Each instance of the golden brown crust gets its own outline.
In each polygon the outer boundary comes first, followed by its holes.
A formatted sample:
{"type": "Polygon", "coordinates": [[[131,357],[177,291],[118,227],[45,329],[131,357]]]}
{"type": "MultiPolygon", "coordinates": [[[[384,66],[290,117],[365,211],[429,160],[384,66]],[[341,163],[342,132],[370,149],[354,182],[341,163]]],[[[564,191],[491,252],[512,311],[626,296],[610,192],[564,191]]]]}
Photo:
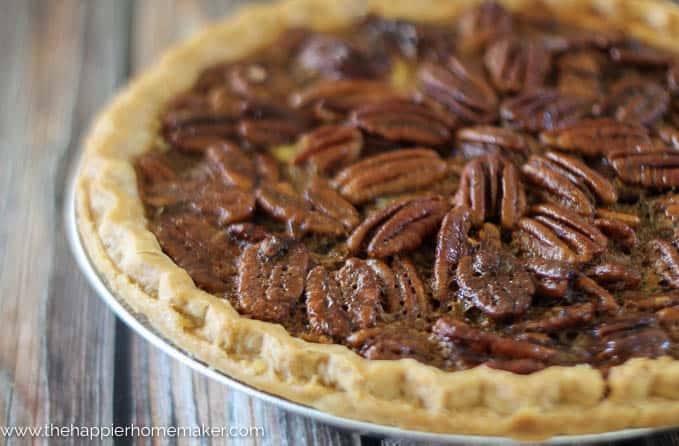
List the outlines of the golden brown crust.
{"type": "MultiPolygon", "coordinates": [[[[167,99],[190,86],[201,69],[219,61],[235,59],[271,41],[285,27],[304,24],[323,29],[348,24],[371,9],[384,15],[436,21],[453,15],[477,1],[425,0],[378,0],[368,1],[290,0],[272,5],[249,7],[230,19],[207,28],[195,38],[167,52],[155,66],[131,83],[99,116],[85,142],[85,152],[76,185],[76,220],[85,248],[111,289],[136,311],[145,315],[153,326],[176,345],[223,372],[254,387],[341,416],[417,430],[447,433],[498,435],[537,439],[559,434],[585,434],[627,428],[679,424],[679,361],[669,359],[634,359],[612,369],[608,378],[589,366],[552,367],[530,375],[518,375],[484,367],[449,373],[411,360],[368,361],[343,346],[314,344],[290,336],[281,326],[241,317],[227,302],[198,289],[187,274],[164,254],[148,228],[137,189],[132,159],[149,148],[157,132],[156,116],[167,99]]],[[[551,0],[543,2],[565,20],[592,27],[608,23],[620,26],[639,39],[666,48],[676,48],[679,40],[679,9],[668,2],[625,0],[551,0]],[[600,19],[581,12],[593,9],[601,12],[600,19]]],[[[506,0],[504,4],[529,11],[535,0],[506,0]]]]}

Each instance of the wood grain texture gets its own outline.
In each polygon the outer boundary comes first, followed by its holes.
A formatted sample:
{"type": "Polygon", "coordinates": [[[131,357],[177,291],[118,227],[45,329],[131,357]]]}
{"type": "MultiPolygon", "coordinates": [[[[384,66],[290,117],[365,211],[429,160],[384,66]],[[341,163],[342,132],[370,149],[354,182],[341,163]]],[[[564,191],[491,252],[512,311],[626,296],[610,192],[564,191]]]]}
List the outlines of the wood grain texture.
{"type": "MultiPolygon", "coordinates": [[[[68,167],[77,154],[80,140],[94,115],[127,79],[150,65],[165,48],[186,37],[206,23],[231,13],[243,0],[91,0],[31,1],[9,0],[2,3],[0,18],[0,97],[4,110],[0,117],[0,335],[0,425],[40,425],[44,424],[94,426],[124,425],[151,426],[263,426],[264,437],[241,439],[180,438],[126,439],[134,444],[171,444],[356,445],[415,445],[408,441],[371,437],[339,430],[284,411],[204,378],[156,349],[118,322],[88,287],[69,254],[61,217],[68,167]]],[[[642,441],[649,446],[679,445],[678,434],[660,434],[642,441]]],[[[0,444],[25,444],[25,440],[0,438],[0,444]]],[[[79,439],[68,439],[64,444],[81,444],[79,439]]],[[[35,439],[34,443],[51,444],[47,439],[35,439]]],[[[616,444],[633,445],[641,442],[631,441],[616,444]]]]}
{"type": "MultiPolygon", "coordinates": [[[[4,2],[0,19],[3,64],[0,99],[4,105],[0,126],[2,152],[0,203],[2,222],[0,226],[0,331],[0,425],[76,424],[97,425],[109,423],[112,417],[114,317],[90,291],[72,259],[64,237],[61,214],[66,166],[79,147],[78,139],[86,121],[111,95],[115,87],[124,80],[119,68],[127,50],[107,37],[117,26],[117,11],[104,1],[85,4],[77,1],[49,2],[4,2]]],[[[6,444],[26,444],[23,440],[9,439],[6,444]]]]}

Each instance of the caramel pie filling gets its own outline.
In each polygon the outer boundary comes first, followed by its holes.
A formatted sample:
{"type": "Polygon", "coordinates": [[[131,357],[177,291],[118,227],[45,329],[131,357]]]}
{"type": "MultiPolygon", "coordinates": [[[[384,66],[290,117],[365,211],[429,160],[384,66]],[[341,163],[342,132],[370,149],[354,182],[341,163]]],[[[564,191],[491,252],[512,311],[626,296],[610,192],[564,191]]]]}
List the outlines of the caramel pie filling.
{"type": "Polygon", "coordinates": [[[496,3],[485,3],[447,23],[427,24],[371,16],[347,29],[325,34],[305,29],[289,29],[273,44],[244,59],[204,69],[191,89],[175,97],[161,113],[157,143],[136,162],[140,195],[146,207],[148,223],[166,254],[187,271],[200,288],[228,300],[244,316],[283,325],[291,334],[311,342],[343,344],[369,359],[411,358],[449,371],[482,365],[527,374],[551,365],[590,364],[603,370],[633,357],[679,356],[679,180],[679,58],[629,39],[617,29],[583,30],[535,15],[513,14],[496,3]]]}

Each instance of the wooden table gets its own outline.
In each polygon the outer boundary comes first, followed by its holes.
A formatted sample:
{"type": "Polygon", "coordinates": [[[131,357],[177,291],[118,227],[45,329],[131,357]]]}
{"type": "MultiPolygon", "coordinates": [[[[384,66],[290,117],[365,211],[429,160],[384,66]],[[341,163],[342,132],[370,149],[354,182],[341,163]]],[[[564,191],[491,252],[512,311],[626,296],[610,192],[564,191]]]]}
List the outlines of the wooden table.
{"type": "MultiPolygon", "coordinates": [[[[192,33],[204,23],[230,13],[239,1],[183,0],[83,0],[39,1],[5,0],[0,3],[0,100],[3,110],[0,125],[0,334],[0,426],[43,425],[109,426],[113,425],[159,426],[228,425],[264,427],[264,437],[236,441],[243,444],[411,444],[406,442],[368,437],[339,430],[281,410],[206,379],[157,350],[120,323],[89,288],[70,255],[61,218],[65,180],[70,163],[78,151],[81,138],[93,116],[131,76],[148,66],[164,48],[192,33]]],[[[648,445],[679,445],[679,434],[660,434],[641,442],[648,445]]],[[[207,444],[209,439],[155,439],[152,443],[207,444]]],[[[23,444],[23,440],[7,439],[7,444],[23,444]]],[[[76,438],[66,443],[80,443],[76,438]]],[[[619,444],[640,444],[632,441],[619,444]]]]}

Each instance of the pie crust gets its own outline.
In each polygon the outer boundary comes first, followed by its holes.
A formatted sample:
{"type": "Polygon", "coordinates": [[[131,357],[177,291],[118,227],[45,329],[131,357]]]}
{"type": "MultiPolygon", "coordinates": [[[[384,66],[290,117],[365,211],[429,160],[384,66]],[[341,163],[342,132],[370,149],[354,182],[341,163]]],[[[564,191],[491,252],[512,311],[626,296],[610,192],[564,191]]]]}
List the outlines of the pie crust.
{"type": "MultiPolygon", "coordinates": [[[[450,373],[409,359],[370,361],[343,346],[310,343],[290,335],[282,326],[243,317],[226,301],[196,288],[186,271],[180,268],[162,251],[154,235],[147,228],[144,208],[138,193],[133,159],[150,148],[158,129],[157,115],[167,100],[190,86],[202,69],[220,61],[236,59],[272,41],[283,29],[304,24],[316,29],[330,29],[351,23],[369,11],[421,21],[450,17],[478,2],[473,0],[344,0],[290,0],[270,5],[247,7],[231,18],[210,26],[192,39],[168,51],[161,60],[126,87],[98,117],[85,141],[85,150],[76,182],[76,221],[85,249],[111,290],[177,346],[229,376],[261,390],[340,416],[413,430],[446,433],[506,436],[524,439],[542,439],[559,434],[588,434],[627,428],[679,425],[679,361],[666,357],[658,359],[632,359],[610,370],[608,377],[588,365],[569,367],[553,366],[533,374],[519,375],[483,366],[450,373]]],[[[621,0],[546,0],[540,3],[563,21],[594,28],[602,20],[623,27],[628,34],[650,44],[669,49],[679,47],[679,9],[668,2],[621,0]],[[598,17],[586,12],[598,10],[598,17]]],[[[512,9],[536,7],[536,0],[511,0],[502,2],[512,9]]]]}

